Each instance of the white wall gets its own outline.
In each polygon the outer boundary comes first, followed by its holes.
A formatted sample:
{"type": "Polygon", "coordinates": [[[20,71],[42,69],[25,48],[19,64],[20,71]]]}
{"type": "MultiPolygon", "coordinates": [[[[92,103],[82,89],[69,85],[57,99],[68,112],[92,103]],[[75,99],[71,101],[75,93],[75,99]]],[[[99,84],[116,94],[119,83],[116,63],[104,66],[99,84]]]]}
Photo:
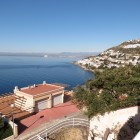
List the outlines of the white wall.
{"type": "MultiPolygon", "coordinates": [[[[18,96],[23,97],[27,100],[26,101],[24,105],[25,106],[19,106],[16,102],[15,100],[15,106],[19,107],[23,110],[28,110],[26,111],[33,112],[34,111],[33,106],[34,108],[34,103],[33,96],[22,92],[20,91],[15,91],[15,93],[14,94],[18,96]]],[[[17,98],[16,100],[18,100],[17,98]]]]}
{"type": "MultiPolygon", "coordinates": [[[[17,137],[18,135],[18,125],[14,123],[14,137],[17,137]]],[[[13,130],[13,122],[11,121],[9,123],[11,126],[13,130]]]]}
{"type": "MultiPolygon", "coordinates": [[[[116,125],[117,125],[119,130],[121,127],[122,126],[127,122],[129,118],[136,115],[137,113],[137,118],[135,120],[136,122],[140,121],[140,112],[138,115],[138,108],[136,105],[136,107],[132,107],[124,109],[121,109],[113,112],[107,113],[106,112],[104,116],[97,116],[93,117],[90,121],[90,131],[94,130],[94,133],[101,135],[103,137],[104,134],[106,129],[107,128],[111,129],[116,125]],[[119,126],[118,124],[119,122],[119,126]]],[[[96,137],[95,140],[102,140],[102,138],[96,137]]],[[[89,139],[90,140],[91,140],[91,136],[90,138],[91,133],[90,132],[89,139]]]]}
{"type": "Polygon", "coordinates": [[[23,92],[19,90],[14,90],[14,94],[21,97],[24,97],[26,100],[25,104],[22,106],[21,105],[19,106],[18,101],[20,99],[16,99],[15,104],[16,108],[17,107],[20,107],[22,110],[26,110],[30,112],[34,112],[33,106],[34,108],[35,106],[35,102],[42,99],[49,98],[49,101],[48,108],[51,108],[52,106],[52,96],[60,94],[63,94],[60,96],[62,96],[60,100],[61,100],[61,103],[65,102],[64,101],[64,88],[61,88],[61,89],[53,91],[39,94],[35,95],[34,96],[23,92]]]}

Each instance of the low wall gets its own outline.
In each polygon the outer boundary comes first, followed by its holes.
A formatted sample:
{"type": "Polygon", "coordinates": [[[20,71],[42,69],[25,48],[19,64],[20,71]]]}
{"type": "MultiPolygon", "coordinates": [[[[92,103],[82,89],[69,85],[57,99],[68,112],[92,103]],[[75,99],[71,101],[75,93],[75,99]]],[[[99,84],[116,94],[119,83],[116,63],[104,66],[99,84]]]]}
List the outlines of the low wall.
{"type": "MultiPolygon", "coordinates": [[[[18,125],[14,123],[14,137],[17,137],[18,135],[18,125]]],[[[13,122],[11,121],[9,123],[11,126],[13,130],[13,122]]]]}
{"type": "MultiPolygon", "coordinates": [[[[140,120],[140,112],[138,110],[138,106],[134,106],[136,107],[132,107],[118,110],[113,112],[107,113],[106,113],[102,116],[97,116],[93,117],[90,121],[90,131],[89,140],[93,140],[92,139],[91,137],[96,134],[96,136],[94,140],[102,140],[107,129],[108,127],[110,130],[116,128],[118,131],[131,117],[136,115],[135,120],[137,122],[139,122],[140,120]]],[[[115,137],[115,133],[114,136],[112,133],[112,136],[110,135],[110,140],[112,140],[113,138],[111,139],[111,137],[115,137]]]]}

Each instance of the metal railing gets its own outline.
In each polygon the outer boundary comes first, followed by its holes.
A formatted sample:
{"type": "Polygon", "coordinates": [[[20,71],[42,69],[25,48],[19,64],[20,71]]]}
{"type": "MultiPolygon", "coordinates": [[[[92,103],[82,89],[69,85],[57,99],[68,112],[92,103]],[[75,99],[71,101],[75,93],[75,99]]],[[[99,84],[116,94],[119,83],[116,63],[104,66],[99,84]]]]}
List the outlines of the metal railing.
{"type": "Polygon", "coordinates": [[[89,121],[85,119],[77,118],[69,118],[65,119],[56,123],[53,125],[49,127],[43,131],[32,137],[27,140],[47,140],[47,137],[53,134],[59,130],[63,128],[72,127],[79,126],[83,126],[89,128],[89,121]]]}

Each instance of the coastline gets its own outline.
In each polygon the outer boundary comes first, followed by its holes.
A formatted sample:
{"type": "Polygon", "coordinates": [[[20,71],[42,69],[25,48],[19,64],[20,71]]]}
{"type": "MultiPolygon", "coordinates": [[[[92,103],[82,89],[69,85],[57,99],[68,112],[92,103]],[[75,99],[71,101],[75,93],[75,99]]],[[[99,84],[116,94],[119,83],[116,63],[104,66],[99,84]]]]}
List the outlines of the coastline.
{"type": "Polygon", "coordinates": [[[85,71],[89,71],[90,72],[95,73],[95,71],[103,72],[102,71],[104,70],[102,69],[96,69],[98,68],[94,69],[89,68],[85,67],[87,66],[81,65],[78,63],[77,62],[77,61],[74,61],[73,64],[78,66],[85,70],[85,71]]]}

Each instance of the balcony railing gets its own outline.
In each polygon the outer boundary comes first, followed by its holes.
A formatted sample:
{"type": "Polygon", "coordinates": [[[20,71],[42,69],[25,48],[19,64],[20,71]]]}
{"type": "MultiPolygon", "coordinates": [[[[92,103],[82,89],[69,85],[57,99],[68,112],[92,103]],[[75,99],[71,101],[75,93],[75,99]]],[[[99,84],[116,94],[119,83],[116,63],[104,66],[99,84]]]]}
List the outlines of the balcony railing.
{"type": "Polygon", "coordinates": [[[63,128],[71,127],[82,126],[87,127],[89,130],[89,121],[85,119],[77,118],[68,118],[66,119],[65,119],[47,128],[43,131],[34,136],[30,138],[27,139],[30,140],[47,140],[47,138],[59,130],[63,128]]]}

